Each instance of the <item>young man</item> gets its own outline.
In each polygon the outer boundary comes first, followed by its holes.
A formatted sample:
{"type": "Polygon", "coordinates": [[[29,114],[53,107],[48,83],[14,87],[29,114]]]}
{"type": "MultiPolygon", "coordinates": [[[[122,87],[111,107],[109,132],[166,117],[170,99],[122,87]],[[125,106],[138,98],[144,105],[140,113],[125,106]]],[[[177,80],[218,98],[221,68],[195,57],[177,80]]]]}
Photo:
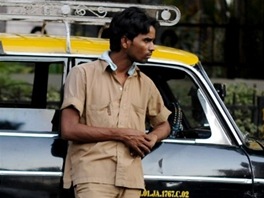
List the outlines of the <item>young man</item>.
{"type": "Polygon", "coordinates": [[[144,189],[144,180],[141,159],[150,152],[155,143],[167,137],[170,131],[170,127],[167,120],[170,112],[165,106],[159,92],[152,81],[136,67],[136,62],[145,63],[151,56],[154,49],[154,42],[156,30],[158,23],[155,19],[150,17],[141,9],[134,7],[130,7],[114,16],[110,25],[110,51],[105,52],[98,60],[74,67],[69,74],[65,83],[64,98],[62,106],[61,132],[63,138],[70,141],[69,145],[64,174],[64,187],[68,188],[73,184],[76,198],[139,198],[141,190],[144,189]],[[154,129],[149,133],[145,134],[145,122],[147,116],[154,129]]]}

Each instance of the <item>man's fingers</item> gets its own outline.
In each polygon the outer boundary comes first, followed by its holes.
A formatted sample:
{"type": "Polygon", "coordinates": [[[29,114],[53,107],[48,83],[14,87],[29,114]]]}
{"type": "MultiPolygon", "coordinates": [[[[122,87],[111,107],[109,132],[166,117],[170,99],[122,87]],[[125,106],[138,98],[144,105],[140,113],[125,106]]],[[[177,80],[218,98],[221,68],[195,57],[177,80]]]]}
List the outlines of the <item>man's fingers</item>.
{"type": "Polygon", "coordinates": [[[131,156],[138,156],[143,157],[147,154],[151,152],[150,151],[149,147],[145,145],[142,143],[138,144],[135,145],[135,144],[131,147],[131,151],[130,152],[131,156]]]}

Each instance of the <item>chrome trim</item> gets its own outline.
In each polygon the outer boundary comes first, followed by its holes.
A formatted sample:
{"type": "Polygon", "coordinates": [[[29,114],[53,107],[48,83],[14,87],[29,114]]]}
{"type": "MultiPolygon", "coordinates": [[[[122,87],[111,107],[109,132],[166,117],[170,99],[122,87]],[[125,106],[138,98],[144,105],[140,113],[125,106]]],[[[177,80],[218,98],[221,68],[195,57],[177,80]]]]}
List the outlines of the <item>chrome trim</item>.
{"type": "Polygon", "coordinates": [[[262,178],[254,178],[254,183],[259,183],[264,184],[264,179],[262,178]]]}
{"type": "Polygon", "coordinates": [[[167,182],[180,181],[200,182],[209,182],[220,183],[218,182],[225,183],[231,183],[248,184],[252,184],[252,179],[248,178],[226,178],[212,177],[208,177],[190,176],[159,176],[149,175],[145,175],[144,178],[145,180],[149,180],[153,181],[154,180],[167,182]]]}
{"type": "Polygon", "coordinates": [[[187,144],[185,143],[191,144],[195,144],[196,143],[195,140],[181,139],[163,139],[162,142],[167,143],[182,143],[187,144]]]}
{"type": "Polygon", "coordinates": [[[57,172],[41,171],[0,171],[0,175],[3,176],[44,176],[61,177],[63,175],[62,172],[57,172]]]}
{"type": "Polygon", "coordinates": [[[0,137],[6,136],[5,137],[9,136],[14,137],[36,137],[51,138],[58,137],[58,134],[47,134],[46,132],[42,134],[41,133],[37,133],[31,132],[33,133],[29,132],[31,133],[15,132],[1,132],[0,130],[0,137]]]}
{"type": "MultiPolygon", "coordinates": [[[[177,181],[177,182],[181,181],[196,182],[207,182],[220,183],[218,182],[225,183],[231,183],[248,184],[252,184],[252,180],[248,178],[229,178],[209,177],[205,177],[177,176],[155,176],[145,175],[144,178],[146,180],[150,180],[152,181],[156,180],[160,182],[160,181],[169,182],[177,181]]],[[[3,176],[44,176],[49,177],[47,176],[56,177],[60,177],[64,174],[62,172],[58,172],[38,171],[0,171],[0,175],[3,176]]],[[[255,179],[255,183],[260,183],[264,184],[264,179],[255,179]]]]}
{"type": "MultiPolygon", "coordinates": [[[[154,181],[153,180],[168,182],[179,181],[198,182],[209,182],[220,183],[218,182],[225,183],[233,183],[248,184],[252,184],[252,180],[248,178],[225,178],[213,177],[209,177],[181,176],[155,176],[145,175],[143,179],[148,180],[154,181]]],[[[0,171],[0,175],[3,176],[49,176],[56,177],[56,176],[60,177],[64,174],[61,172],[57,172],[39,171],[0,171]]],[[[264,179],[255,179],[255,183],[264,183],[264,179]]]]}

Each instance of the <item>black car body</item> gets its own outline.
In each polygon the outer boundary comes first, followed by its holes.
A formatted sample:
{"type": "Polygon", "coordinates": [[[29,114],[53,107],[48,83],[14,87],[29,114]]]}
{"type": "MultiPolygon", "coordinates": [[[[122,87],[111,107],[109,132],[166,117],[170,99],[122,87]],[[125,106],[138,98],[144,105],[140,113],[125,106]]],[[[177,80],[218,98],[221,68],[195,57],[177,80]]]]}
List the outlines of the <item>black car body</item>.
{"type": "MultiPolygon", "coordinates": [[[[213,198],[259,198],[264,197],[264,153],[262,145],[246,136],[240,131],[226,107],[223,101],[222,95],[223,89],[216,89],[208,77],[197,57],[193,54],[172,48],[158,46],[152,58],[145,64],[139,64],[140,69],[152,79],[160,91],[166,106],[173,112],[169,119],[172,126],[172,130],[170,136],[155,146],[152,152],[143,158],[144,177],[146,184],[146,190],[142,192],[141,197],[213,198]]],[[[20,35],[0,34],[0,83],[0,198],[46,198],[73,197],[72,189],[68,190],[62,189],[62,177],[65,157],[67,150],[67,141],[60,139],[60,107],[63,93],[62,88],[66,77],[71,68],[79,63],[93,61],[108,48],[108,41],[104,39],[76,37],[71,38],[72,45],[71,54],[64,48],[68,38],[43,35],[20,35]]],[[[151,130],[146,121],[146,131],[151,130]]]]}

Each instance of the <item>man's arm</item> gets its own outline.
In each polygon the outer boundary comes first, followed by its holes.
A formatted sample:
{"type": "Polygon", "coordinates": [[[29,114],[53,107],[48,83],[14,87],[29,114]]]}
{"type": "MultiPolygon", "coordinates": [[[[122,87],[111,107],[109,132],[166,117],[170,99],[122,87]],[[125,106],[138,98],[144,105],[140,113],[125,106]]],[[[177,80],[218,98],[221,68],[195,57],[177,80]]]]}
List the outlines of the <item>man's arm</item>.
{"type": "MultiPolygon", "coordinates": [[[[142,157],[149,153],[151,149],[155,143],[158,139],[163,137],[164,135],[159,134],[155,140],[156,135],[153,134],[152,136],[148,135],[141,131],[125,128],[114,128],[96,127],[88,126],[84,124],[80,123],[80,119],[79,112],[75,108],[71,106],[66,108],[62,110],[61,121],[61,132],[62,138],[68,140],[81,142],[86,143],[92,142],[113,141],[121,141],[130,148],[133,152],[142,157]]],[[[156,128],[157,132],[163,128],[162,125],[156,128]]]]}
{"type": "Polygon", "coordinates": [[[170,125],[168,121],[164,121],[166,122],[163,122],[158,125],[149,133],[148,134],[148,135],[150,138],[153,145],[152,144],[152,148],[154,146],[156,142],[159,142],[164,139],[167,138],[170,133],[171,129],[170,125]]]}
{"type": "Polygon", "coordinates": [[[96,142],[112,140],[119,140],[120,138],[118,133],[114,135],[114,131],[106,128],[92,127],[80,123],[80,118],[79,113],[75,108],[71,106],[66,108],[62,110],[61,121],[61,134],[63,139],[87,143],[88,142],[96,142]]]}

